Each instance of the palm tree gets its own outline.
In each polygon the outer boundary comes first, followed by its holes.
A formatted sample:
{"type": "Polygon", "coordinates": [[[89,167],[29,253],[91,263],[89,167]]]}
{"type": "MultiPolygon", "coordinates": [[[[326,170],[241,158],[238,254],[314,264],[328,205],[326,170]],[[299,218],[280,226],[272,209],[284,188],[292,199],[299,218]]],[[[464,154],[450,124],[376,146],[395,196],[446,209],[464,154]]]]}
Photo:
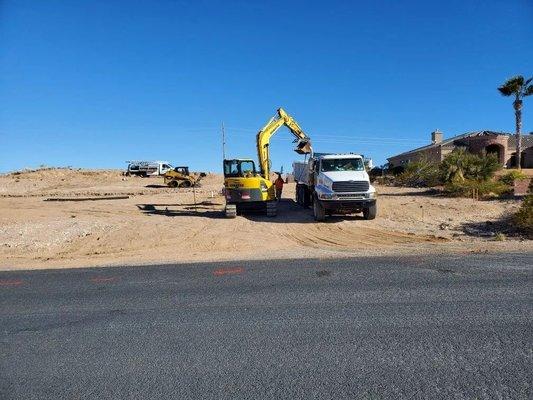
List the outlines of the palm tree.
{"type": "Polygon", "coordinates": [[[521,140],[522,114],[522,106],[523,98],[533,94],[533,85],[531,84],[533,78],[526,79],[520,75],[509,79],[501,86],[497,88],[503,96],[514,96],[515,98],[513,105],[515,110],[516,128],[516,162],[519,170],[521,167],[521,153],[522,149],[521,140]]]}

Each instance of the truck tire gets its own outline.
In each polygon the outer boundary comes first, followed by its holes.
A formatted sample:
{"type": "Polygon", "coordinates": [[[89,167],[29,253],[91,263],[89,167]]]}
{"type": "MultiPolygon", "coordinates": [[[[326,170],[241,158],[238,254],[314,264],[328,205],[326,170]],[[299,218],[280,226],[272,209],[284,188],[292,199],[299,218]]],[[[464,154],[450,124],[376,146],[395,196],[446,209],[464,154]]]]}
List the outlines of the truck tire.
{"type": "Polygon", "coordinates": [[[370,206],[363,209],[363,215],[365,220],[371,220],[375,219],[377,212],[377,205],[375,202],[374,204],[370,206]]]}
{"type": "Polygon", "coordinates": [[[276,202],[267,202],[266,205],[266,216],[269,217],[276,217],[277,215],[277,206],[276,202]]]}
{"type": "Polygon", "coordinates": [[[190,181],[185,180],[185,181],[182,182],[180,186],[183,187],[188,188],[192,186],[190,185],[192,185],[190,181]]]}
{"type": "Polygon", "coordinates": [[[314,198],[313,205],[313,211],[315,220],[319,222],[325,221],[326,217],[325,210],[320,200],[315,196],[314,198]]]}
{"type": "Polygon", "coordinates": [[[304,208],[308,208],[311,206],[312,202],[312,197],[309,189],[307,186],[303,186],[302,191],[302,196],[303,206],[304,208]]]}
{"type": "Polygon", "coordinates": [[[304,189],[302,185],[297,185],[296,188],[296,201],[298,205],[304,206],[304,198],[303,193],[304,195],[304,189]]]}
{"type": "Polygon", "coordinates": [[[237,214],[237,209],[235,204],[227,204],[225,208],[225,216],[228,218],[236,218],[237,214]]]}
{"type": "Polygon", "coordinates": [[[172,188],[177,188],[178,186],[178,182],[175,180],[171,180],[173,181],[168,182],[168,186],[172,188]]]}

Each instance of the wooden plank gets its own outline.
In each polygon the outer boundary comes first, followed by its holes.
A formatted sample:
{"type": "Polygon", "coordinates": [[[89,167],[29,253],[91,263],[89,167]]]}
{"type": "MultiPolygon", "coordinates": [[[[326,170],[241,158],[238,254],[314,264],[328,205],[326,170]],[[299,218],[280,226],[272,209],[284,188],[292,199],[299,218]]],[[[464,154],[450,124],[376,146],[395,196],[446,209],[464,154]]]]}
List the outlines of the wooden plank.
{"type": "Polygon", "coordinates": [[[99,197],[79,197],[65,198],[57,197],[47,198],[42,201],[56,201],[60,202],[75,201],[87,201],[108,200],[112,200],[127,199],[131,196],[103,196],[99,197]]]}

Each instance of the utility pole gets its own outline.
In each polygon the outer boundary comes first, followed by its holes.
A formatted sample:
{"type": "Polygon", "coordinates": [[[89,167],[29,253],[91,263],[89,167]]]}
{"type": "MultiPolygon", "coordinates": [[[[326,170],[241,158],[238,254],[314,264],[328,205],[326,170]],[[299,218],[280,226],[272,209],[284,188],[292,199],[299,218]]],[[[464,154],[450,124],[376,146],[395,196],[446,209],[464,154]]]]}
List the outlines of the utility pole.
{"type": "Polygon", "coordinates": [[[226,145],[225,138],[225,129],[224,122],[222,122],[222,145],[223,159],[227,158],[226,157],[225,152],[225,143],[226,145]]]}

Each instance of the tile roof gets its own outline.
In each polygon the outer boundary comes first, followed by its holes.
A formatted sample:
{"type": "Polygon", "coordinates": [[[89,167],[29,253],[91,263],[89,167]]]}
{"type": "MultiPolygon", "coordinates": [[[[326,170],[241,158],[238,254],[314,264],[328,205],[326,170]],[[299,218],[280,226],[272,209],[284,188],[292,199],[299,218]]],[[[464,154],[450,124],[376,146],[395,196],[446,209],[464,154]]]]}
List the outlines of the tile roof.
{"type": "MultiPolygon", "coordinates": [[[[389,160],[399,156],[403,156],[439,147],[453,145],[457,141],[468,137],[486,135],[506,135],[510,136],[509,141],[509,147],[516,147],[516,137],[514,133],[493,131],[487,130],[477,131],[469,132],[446,139],[443,140],[439,143],[434,143],[401,153],[387,158],[389,160]]],[[[531,133],[522,135],[522,148],[533,146],[533,133],[529,132],[531,133]]]]}

